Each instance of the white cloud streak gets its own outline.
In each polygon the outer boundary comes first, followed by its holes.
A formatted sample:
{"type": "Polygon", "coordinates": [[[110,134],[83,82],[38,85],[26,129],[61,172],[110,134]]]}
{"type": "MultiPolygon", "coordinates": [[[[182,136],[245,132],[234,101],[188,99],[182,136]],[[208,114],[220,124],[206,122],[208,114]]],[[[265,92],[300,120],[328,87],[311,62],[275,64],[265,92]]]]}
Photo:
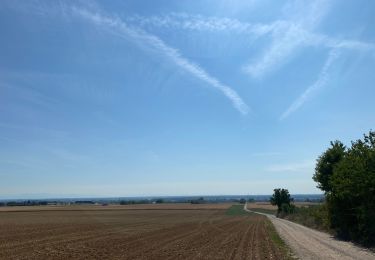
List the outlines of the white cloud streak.
{"type": "Polygon", "coordinates": [[[186,30],[208,32],[221,32],[242,33],[256,37],[265,36],[281,36],[286,33],[289,28],[292,28],[296,34],[302,35],[305,39],[302,43],[308,46],[322,46],[330,48],[338,48],[336,47],[358,50],[375,50],[375,45],[361,41],[336,38],[323,34],[311,32],[313,21],[316,23],[321,19],[310,20],[308,22],[299,22],[283,19],[279,19],[269,23],[254,23],[244,22],[237,19],[224,17],[206,16],[182,13],[173,13],[162,16],[144,16],[136,15],[125,18],[126,22],[131,25],[135,25],[144,28],[160,28],[186,30]],[[302,25],[309,24],[310,28],[302,25]]]}
{"type": "Polygon", "coordinates": [[[312,30],[316,27],[327,12],[329,6],[328,1],[313,1],[308,6],[296,4],[294,1],[292,5],[287,5],[284,11],[287,14],[289,22],[284,26],[277,28],[272,35],[273,40],[270,46],[256,62],[244,66],[244,71],[255,78],[261,77],[266,73],[271,71],[275,68],[286,62],[288,57],[292,56],[297,48],[298,48],[309,43],[313,38],[310,32],[312,30]]]}
{"type": "Polygon", "coordinates": [[[305,90],[303,94],[296,99],[285,112],[281,115],[280,120],[284,120],[286,118],[291,114],[294,112],[304,104],[312,94],[321,88],[326,85],[329,78],[329,74],[328,72],[332,64],[340,55],[340,51],[336,49],[332,49],[334,50],[331,50],[325,63],[321,71],[317,80],[310,86],[305,90]]]}
{"type": "Polygon", "coordinates": [[[279,156],[283,154],[279,152],[255,152],[257,153],[252,153],[251,156],[254,157],[264,157],[275,156],[279,156]]]}
{"type": "MultiPolygon", "coordinates": [[[[242,70],[254,78],[259,78],[285,64],[296,54],[296,50],[305,47],[322,47],[331,50],[330,55],[327,60],[329,64],[338,57],[332,58],[331,54],[341,51],[350,50],[375,53],[375,43],[348,39],[338,38],[315,32],[314,31],[330,9],[333,1],[319,0],[321,1],[305,2],[294,1],[288,2],[283,10],[284,16],[269,23],[249,23],[234,19],[222,17],[211,17],[181,13],[172,13],[161,16],[141,16],[137,15],[126,17],[122,20],[116,17],[105,16],[98,12],[91,12],[86,9],[73,8],[74,13],[109,30],[123,38],[132,39],[136,42],[152,48],[169,58],[180,68],[222,92],[233,104],[235,108],[243,114],[248,114],[249,108],[234,90],[206,72],[203,68],[182,56],[178,50],[169,46],[159,38],[145,31],[147,29],[164,28],[173,30],[178,29],[207,32],[228,32],[249,35],[256,39],[263,36],[271,38],[272,42],[262,54],[243,66],[242,70]]],[[[316,82],[312,85],[281,115],[280,120],[284,119],[299,108],[315,90],[325,85],[328,78],[328,69],[323,68],[316,82]]],[[[64,13],[68,7],[64,6],[64,13]]]]}
{"type": "Polygon", "coordinates": [[[296,163],[282,164],[271,165],[265,169],[267,170],[265,171],[274,172],[300,172],[308,170],[313,170],[314,168],[314,161],[303,161],[305,162],[296,163]]]}
{"type": "Polygon", "coordinates": [[[272,38],[272,42],[268,48],[253,62],[243,66],[243,71],[255,78],[259,78],[278,67],[287,62],[288,57],[292,56],[298,48],[313,46],[324,47],[330,49],[335,48],[360,51],[375,51],[375,44],[356,40],[336,38],[323,34],[313,32],[330,8],[330,1],[317,1],[311,3],[309,7],[298,5],[295,6],[291,5],[284,9],[286,13],[295,13],[300,15],[290,17],[286,17],[289,19],[280,19],[267,24],[263,23],[253,23],[243,22],[239,20],[223,17],[208,17],[200,15],[194,15],[183,13],[172,13],[167,15],[146,17],[137,15],[126,18],[126,21],[130,24],[134,24],[143,28],[151,28],[180,29],[190,31],[215,32],[228,32],[249,35],[255,38],[267,36],[272,38]]]}
{"type": "Polygon", "coordinates": [[[281,34],[281,31],[283,31],[283,36],[279,37],[280,36],[275,37],[274,41],[264,55],[260,57],[258,61],[254,63],[246,65],[243,68],[244,72],[256,78],[263,76],[267,72],[271,71],[274,67],[278,66],[286,61],[286,57],[291,55],[296,48],[302,45],[305,40],[307,36],[304,32],[300,30],[295,26],[288,26],[289,28],[281,28],[277,30],[274,34],[281,34]]]}
{"type": "Polygon", "coordinates": [[[178,50],[167,45],[161,39],[142,30],[130,27],[123,21],[116,17],[105,16],[98,13],[93,13],[87,10],[76,8],[74,6],[73,10],[75,14],[100,26],[103,26],[111,30],[115,30],[118,35],[134,40],[139,43],[148,45],[164,55],[174,62],[177,66],[220,91],[231,101],[233,105],[241,114],[245,115],[249,112],[249,108],[237,93],[230,87],[222,83],[217,79],[206,72],[203,68],[182,56],[178,50]]]}
{"type": "Polygon", "coordinates": [[[148,17],[137,15],[126,18],[126,21],[130,24],[135,24],[138,26],[155,28],[155,27],[171,29],[177,29],[208,32],[223,32],[227,31],[241,33],[252,34],[257,36],[261,36],[272,32],[283,21],[276,21],[270,24],[254,23],[250,23],[242,22],[236,19],[215,17],[214,16],[208,17],[200,15],[195,15],[183,13],[173,13],[163,16],[152,16],[148,17]]]}

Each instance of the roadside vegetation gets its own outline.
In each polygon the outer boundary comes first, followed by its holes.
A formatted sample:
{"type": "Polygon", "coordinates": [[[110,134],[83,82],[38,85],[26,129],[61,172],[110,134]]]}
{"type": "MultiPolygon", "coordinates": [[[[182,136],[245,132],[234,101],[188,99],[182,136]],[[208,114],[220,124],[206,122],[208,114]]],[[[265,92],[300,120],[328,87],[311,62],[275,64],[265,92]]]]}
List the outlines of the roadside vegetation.
{"type": "Polygon", "coordinates": [[[244,210],[244,206],[242,205],[232,205],[231,207],[226,210],[226,215],[233,216],[243,215],[247,215],[252,214],[244,210]]]}
{"type": "Polygon", "coordinates": [[[350,147],[346,147],[342,142],[338,141],[331,142],[330,147],[318,158],[313,178],[318,184],[318,188],[325,192],[325,202],[321,205],[297,208],[292,205],[285,191],[276,188],[274,194],[270,201],[274,205],[278,206],[278,216],[291,220],[310,227],[330,232],[345,240],[351,240],[367,247],[375,247],[375,131],[370,131],[368,135],[364,135],[364,138],[352,142],[350,147]]]}
{"type": "Polygon", "coordinates": [[[330,228],[328,220],[326,204],[321,204],[319,205],[311,205],[300,207],[295,207],[294,213],[287,214],[283,217],[286,219],[300,224],[308,227],[334,234],[334,231],[330,228]]]}
{"type": "Polygon", "coordinates": [[[293,200],[290,196],[289,190],[285,189],[274,189],[274,193],[270,199],[271,204],[277,206],[277,216],[280,217],[284,217],[285,215],[293,213],[295,211],[295,207],[293,203],[292,205],[293,200]]]}
{"type": "Polygon", "coordinates": [[[259,208],[252,208],[250,204],[250,207],[247,208],[250,210],[256,212],[268,214],[275,215],[277,214],[277,210],[271,209],[261,208],[257,207],[259,208]]]}
{"type": "Polygon", "coordinates": [[[296,259],[293,255],[292,251],[291,250],[287,245],[284,240],[280,237],[275,228],[271,222],[271,221],[267,219],[265,225],[268,233],[274,245],[278,247],[280,251],[282,251],[284,255],[285,259],[296,259]]]}
{"type": "Polygon", "coordinates": [[[375,132],[371,132],[364,136],[363,140],[358,140],[351,143],[351,147],[347,148],[339,141],[331,142],[331,147],[326,150],[318,159],[315,173],[313,179],[318,183],[318,187],[325,192],[326,202],[327,222],[330,228],[334,229],[337,235],[342,238],[355,241],[367,246],[375,246],[375,143],[375,132]]]}

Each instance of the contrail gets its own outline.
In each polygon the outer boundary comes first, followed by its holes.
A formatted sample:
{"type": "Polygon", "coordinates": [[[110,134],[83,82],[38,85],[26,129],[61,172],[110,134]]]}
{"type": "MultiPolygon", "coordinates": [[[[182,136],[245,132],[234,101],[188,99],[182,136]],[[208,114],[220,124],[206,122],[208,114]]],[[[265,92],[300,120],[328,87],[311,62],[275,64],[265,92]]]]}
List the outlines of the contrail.
{"type": "Polygon", "coordinates": [[[295,100],[285,112],[281,115],[280,120],[284,120],[286,118],[304,104],[311,94],[315,91],[322,87],[327,83],[329,76],[328,71],[333,62],[340,56],[340,52],[336,49],[332,49],[329,55],[317,80],[310,86],[306,89],[302,95],[295,100]]]}
{"type": "Polygon", "coordinates": [[[213,87],[219,90],[231,101],[233,105],[241,114],[245,115],[249,112],[249,108],[247,105],[237,93],[237,92],[230,87],[222,83],[217,79],[206,72],[203,68],[182,56],[178,49],[173,48],[164,43],[161,39],[140,29],[137,29],[130,27],[120,19],[116,17],[105,16],[98,13],[93,13],[87,10],[73,7],[73,12],[90,21],[95,23],[95,24],[117,30],[123,36],[129,37],[137,42],[149,44],[148,46],[152,47],[169,58],[178,66],[189,73],[213,87]]]}

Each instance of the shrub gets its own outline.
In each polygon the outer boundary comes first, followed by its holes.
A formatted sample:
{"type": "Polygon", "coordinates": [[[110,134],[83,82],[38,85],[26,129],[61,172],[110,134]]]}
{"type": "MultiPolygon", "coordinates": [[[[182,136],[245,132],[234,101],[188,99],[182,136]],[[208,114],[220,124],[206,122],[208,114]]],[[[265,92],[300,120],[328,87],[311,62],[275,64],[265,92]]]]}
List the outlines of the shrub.
{"type": "Polygon", "coordinates": [[[351,239],[370,246],[375,244],[375,144],[375,132],[370,132],[368,135],[364,135],[364,139],[353,142],[350,148],[346,148],[338,142],[331,143],[332,147],[327,150],[318,160],[315,174],[313,179],[318,182],[318,187],[325,191],[326,197],[326,209],[328,218],[329,226],[335,230],[337,235],[345,239],[351,239]]]}
{"type": "Polygon", "coordinates": [[[274,193],[270,199],[270,201],[272,205],[276,205],[278,207],[277,212],[277,216],[285,215],[292,211],[294,206],[290,205],[293,200],[290,196],[289,191],[286,189],[282,189],[278,188],[280,189],[274,189],[274,193]]]}

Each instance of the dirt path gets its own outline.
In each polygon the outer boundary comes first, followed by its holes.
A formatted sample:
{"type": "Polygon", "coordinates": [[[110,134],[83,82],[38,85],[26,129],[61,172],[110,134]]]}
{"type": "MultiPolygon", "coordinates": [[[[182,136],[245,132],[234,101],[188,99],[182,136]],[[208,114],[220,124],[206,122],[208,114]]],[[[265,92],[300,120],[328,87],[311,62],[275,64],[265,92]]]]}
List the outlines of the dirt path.
{"type": "MultiPolygon", "coordinates": [[[[375,255],[367,250],[360,248],[349,242],[340,241],[333,238],[331,235],[311,229],[301,225],[282,219],[277,218],[271,214],[257,213],[259,214],[266,215],[274,225],[277,231],[283,239],[289,246],[298,258],[303,259],[357,259],[366,260],[375,259],[375,255]]],[[[253,212],[253,211],[247,209],[246,203],[244,208],[246,211],[253,212]]]]}

